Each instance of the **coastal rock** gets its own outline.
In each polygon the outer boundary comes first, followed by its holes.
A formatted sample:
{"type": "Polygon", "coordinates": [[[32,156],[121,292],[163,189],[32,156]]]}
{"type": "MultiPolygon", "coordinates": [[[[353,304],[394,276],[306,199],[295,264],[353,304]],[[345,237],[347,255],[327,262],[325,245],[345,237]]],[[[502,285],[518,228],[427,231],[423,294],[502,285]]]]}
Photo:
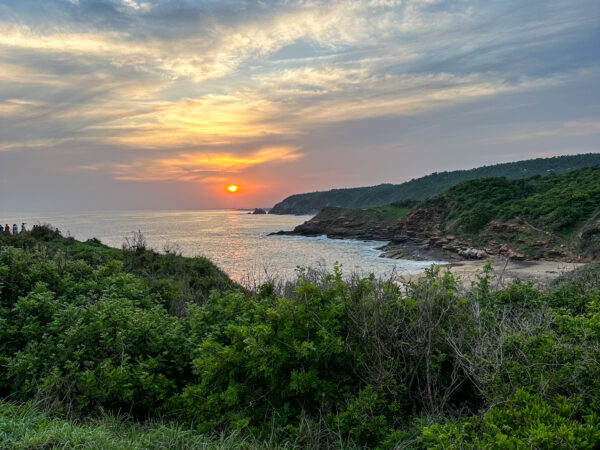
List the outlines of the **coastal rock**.
{"type": "Polygon", "coordinates": [[[291,234],[310,236],[315,236],[326,235],[331,238],[349,238],[371,240],[389,240],[391,236],[390,230],[384,219],[382,214],[374,210],[356,210],[333,207],[327,207],[316,216],[310,220],[296,227],[291,234]]]}
{"type": "Polygon", "coordinates": [[[262,208],[255,208],[252,214],[267,214],[266,210],[262,208]]]}
{"type": "Polygon", "coordinates": [[[524,231],[522,226],[516,224],[512,224],[504,223],[496,221],[492,221],[489,225],[489,229],[494,232],[498,233],[509,234],[518,234],[524,231]]]}
{"type": "Polygon", "coordinates": [[[468,259],[482,259],[486,257],[487,253],[483,250],[476,249],[474,248],[469,247],[465,249],[460,249],[458,252],[459,255],[463,256],[468,259]]]}

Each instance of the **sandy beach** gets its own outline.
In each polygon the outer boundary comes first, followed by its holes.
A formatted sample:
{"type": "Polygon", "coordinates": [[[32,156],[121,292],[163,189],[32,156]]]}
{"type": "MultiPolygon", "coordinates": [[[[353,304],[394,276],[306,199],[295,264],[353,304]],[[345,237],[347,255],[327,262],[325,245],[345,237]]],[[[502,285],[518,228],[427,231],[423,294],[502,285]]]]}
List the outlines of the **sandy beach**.
{"type": "MultiPolygon", "coordinates": [[[[493,287],[502,288],[514,280],[519,279],[527,282],[532,281],[542,285],[546,284],[555,278],[565,273],[573,270],[585,264],[582,263],[574,263],[555,261],[523,261],[499,259],[492,259],[493,272],[495,276],[493,287]]],[[[464,261],[454,262],[443,267],[449,267],[451,271],[455,276],[459,277],[463,286],[469,286],[472,281],[476,280],[476,276],[483,268],[487,260],[466,260],[464,261]]],[[[409,280],[413,281],[425,275],[422,273],[404,277],[409,280]]]]}

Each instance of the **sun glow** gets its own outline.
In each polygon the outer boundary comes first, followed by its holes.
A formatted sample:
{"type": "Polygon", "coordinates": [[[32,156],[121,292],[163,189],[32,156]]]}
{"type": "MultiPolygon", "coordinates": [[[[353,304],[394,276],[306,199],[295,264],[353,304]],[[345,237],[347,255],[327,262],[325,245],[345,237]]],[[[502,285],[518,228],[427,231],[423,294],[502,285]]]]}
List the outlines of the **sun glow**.
{"type": "Polygon", "coordinates": [[[227,191],[234,193],[238,191],[240,186],[234,185],[233,184],[226,187],[227,191]]]}

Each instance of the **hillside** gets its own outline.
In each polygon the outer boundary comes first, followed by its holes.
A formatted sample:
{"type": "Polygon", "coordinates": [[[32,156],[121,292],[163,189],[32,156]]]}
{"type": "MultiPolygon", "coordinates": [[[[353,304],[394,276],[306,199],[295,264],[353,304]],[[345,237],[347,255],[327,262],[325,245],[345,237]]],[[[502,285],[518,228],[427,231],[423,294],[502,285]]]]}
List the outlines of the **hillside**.
{"type": "Polygon", "coordinates": [[[377,219],[368,208],[353,209],[327,208],[310,220],[296,227],[293,234],[312,235],[326,234],[331,237],[391,240],[390,250],[394,247],[425,256],[429,253],[439,255],[441,250],[448,256],[484,257],[488,255],[503,255],[518,259],[549,259],[571,261],[600,259],[600,168],[594,167],[565,173],[511,180],[504,178],[485,178],[459,183],[442,194],[420,202],[408,213],[396,206],[398,217],[387,220],[377,219]]]}
{"type": "MultiPolygon", "coordinates": [[[[598,265],[583,267],[542,289],[517,281],[499,290],[487,265],[466,292],[452,274],[431,266],[422,278],[403,286],[373,277],[344,279],[339,268],[328,274],[298,270],[298,279],[279,290],[269,283],[252,292],[240,291],[207,260],[153,252],[145,248],[139,235],[122,250],[107,248],[95,240],[80,242],[38,226],[32,232],[0,238],[0,448],[100,448],[104,449],[193,448],[498,448],[599,448],[600,420],[596,412],[600,399],[598,265]],[[213,287],[209,296],[195,286],[213,287]]],[[[374,213],[391,219],[397,212],[385,208],[374,213]]]]}
{"type": "Polygon", "coordinates": [[[509,179],[517,179],[537,175],[558,174],[585,167],[591,167],[600,165],[600,153],[592,153],[578,155],[547,158],[541,158],[481,167],[469,170],[463,170],[435,173],[400,184],[382,184],[377,186],[342,189],[293,195],[278,203],[270,210],[269,214],[314,214],[327,206],[354,208],[369,206],[385,205],[398,201],[410,199],[421,200],[441,193],[450,187],[462,181],[486,177],[505,177],[509,179]]]}
{"type": "Polygon", "coordinates": [[[113,265],[117,271],[141,278],[147,285],[148,293],[161,301],[170,312],[178,313],[187,302],[202,303],[207,299],[212,290],[242,290],[241,286],[231,280],[228,275],[206,258],[202,257],[187,258],[182,256],[176,248],[166,248],[163,254],[146,247],[145,239],[141,233],[135,233],[126,239],[122,249],[113,248],[105,245],[95,238],[84,242],[78,241],[71,237],[65,237],[57,230],[46,225],[36,226],[31,231],[13,236],[0,236],[0,249],[7,245],[24,250],[28,253],[42,250],[50,259],[58,258],[64,261],[79,261],[85,264],[89,269],[113,265]]]}

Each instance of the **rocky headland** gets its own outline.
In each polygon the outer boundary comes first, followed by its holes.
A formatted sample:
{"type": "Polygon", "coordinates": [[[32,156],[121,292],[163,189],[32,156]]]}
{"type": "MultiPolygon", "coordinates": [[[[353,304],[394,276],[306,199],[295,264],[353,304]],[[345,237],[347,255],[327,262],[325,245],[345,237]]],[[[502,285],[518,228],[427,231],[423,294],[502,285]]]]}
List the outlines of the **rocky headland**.
{"type": "Polygon", "coordinates": [[[333,207],[324,208],[319,214],[289,232],[278,232],[284,234],[311,236],[325,235],[334,238],[389,241],[381,249],[385,258],[442,259],[452,261],[473,259],[502,258],[513,260],[537,260],[571,262],[588,262],[600,259],[600,168],[594,168],[545,178],[534,177],[527,184],[501,179],[486,179],[469,181],[452,188],[445,193],[422,202],[412,209],[385,207],[352,209],[333,207]]]}

